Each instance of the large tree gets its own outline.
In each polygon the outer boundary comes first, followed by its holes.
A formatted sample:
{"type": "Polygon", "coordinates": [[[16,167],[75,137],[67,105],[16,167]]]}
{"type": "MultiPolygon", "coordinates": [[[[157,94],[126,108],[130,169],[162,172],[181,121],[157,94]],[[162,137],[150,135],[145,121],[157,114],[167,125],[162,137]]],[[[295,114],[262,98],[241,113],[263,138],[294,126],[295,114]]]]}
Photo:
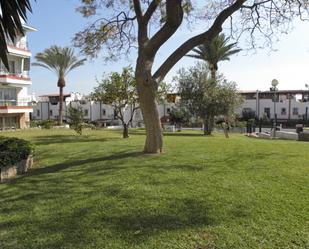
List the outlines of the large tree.
{"type": "Polygon", "coordinates": [[[103,102],[104,104],[108,104],[112,106],[117,117],[121,122],[123,126],[123,138],[129,138],[128,130],[128,126],[132,121],[135,113],[139,108],[138,100],[138,96],[136,88],[136,83],[132,68],[130,67],[123,68],[122,73],[115,72],[111,73],[108,77],[104,78],[99,84],[99,86],[95,87],[93,92],[91,95],[93,100],[103,102]],[[130,110],[129,114],[129,118],[126,118],[126,112],[130,110]]]}
{"type": "Polygon", "coordinates": [[[235,110],[241,103],[242,98],[238,92],[235,83],[229,82],[221,76],[217,78],[215,84],[214,84],[207,66],[205,63],[197,63],[196,65],[187,69],[181,69],[177,78],[179,83],[179,91],[181,98],[181,104],[186,107],[189,111],[197,117],[203,120],[204,128],[204,135],[211,135],[212,130],[209,126],[213,126],[213,117],[218,116],[223,116],[226,123],[229,118],[233,116],[235,110]]]}
{"type": "Polygon", "coordinates": [[[46,49],[42,52],[37,54],[35,58],[37,62],[32,63],[33,66],[39,66],[47,69],[52,71],[57,74],[58,80],[57,85],[59,88],[59,109],[58,124],[61,125],[63,120],[63,103],[64,99],[63,94],[63,89],[65,86],[65,77],[68,73],[74,69],[83,65],[86,59],[78,59],[74,54],[74,50],[68,47],[51,46],[51,47],[46,49]]]}
{"type": "Polygon", "coordinates": [[[190,54],[186,56],[191,57],[199,59],[207,62],[210,70],[212,78],[215,80],[217,74],[218,68],[218,63],[221,61],[230,60],[230,56],[237,53],[241,51],[241,49],[236,48],[237,43],[228,43],[230,38],[226,38],[224,34],[222,33],[214,38],[213,40],[204,43],[198,46],[192,50],[195,54],[190,54]]]}
{"type": "Polygon", "coordinates": [[[161,126],[156,103],[156,93],[160,83],[175,64],[196,46],[210,41],[222,31],[224,24],[231,24],[230,31],[234,37],[247,32],[252,38],[252,43],[254,47],[254,36],[257,32],[259,37],[265,36],[267,41],[271,41],[271,37],[275,31],[286,31],[287,26],[282,24],[288,24],[294,16],[304,17],[309,7],[306,1],[282,0],[217,0],[201,1],[193,6],[190,0],[81,0],[82,5],[77,9],[86,17],[92,17],[96,19],[82,31],[76,34],[75,40],[76,46],[80,47],[85,54],[92,56],[97,56],[102,47],[106,48],[104,54],[113,59],[122,54],[127,54],[131,48],[137,48],[137,56],[135,73],[141,108],[146,128],[146,140],[144,152],[149,153],[157,153],[161,151],[163,144],[161,126]],[[206,28],[199,34],[194,34],[181,44],[174,44],[175,49],[167,57],[156,69],[153,66],[160,48],[169,40],[188,18],[184,18],[198,13],[202,13],[197,20],[202,20],[202,26],[206,28]],[[104,15],[100,13],[99,9],[104,10],[104,15]],[[204,2],[204,8],[199,9],[204,2]]]}
{"type": "Polygon", "coordinates": [[[29,0],[0,0],[1,11],[0,14],[0,58],[3,63],[8,70],[9,68],[7,56],[7,38],[14,40],[18,34],[24,34],[24,30],[22,22],[22,19],[26,21],[27,19],[27,11],[31,11],[31,6],[29,0]]]}

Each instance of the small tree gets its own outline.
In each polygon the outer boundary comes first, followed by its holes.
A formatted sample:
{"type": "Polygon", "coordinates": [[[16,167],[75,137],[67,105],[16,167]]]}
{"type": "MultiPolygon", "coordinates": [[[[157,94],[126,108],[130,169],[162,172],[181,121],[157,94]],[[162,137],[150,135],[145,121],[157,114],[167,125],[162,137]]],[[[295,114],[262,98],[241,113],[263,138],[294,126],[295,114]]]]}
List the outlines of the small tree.
{"type": "Polygon", "coordinates": [[[68,116],[70,120],[70,128],[74,129],[78,135],[82,135],[83,125],[84,110],[83,110],[81,106],[73,107],[74,106],[69,106],[68,111],[68,116]]]}
{"type": "Polygon", "coordinates": [[[104,78],[98,86],[94,88],[94,92],[92,94],[92,99],[96,101],[102,101],[103,103],[111,105],[114,109],[115,115],[122,123],[123,127],[123,138],[128,138],[128,125],[132,122],[134,115],[136,111],[139,107],[138,102],[138,96],[136,88],[136,82],[134,76],[132,67],[124,67],[121,74],[117,72],[111,73],[108,77],[104,78]],[[125,118],[125,112],[128,107],[132,107],[131,108],[130,114],[128,119],[125,118]]]}
{"type": "Polygon", "coordinates": [[[204,135],[210,135],[213,128],[213,117],[221,115],[225,117],[226,123],[228,118],[231,117],[234,112],[236,107],[241,103],[241,96],[237,93],[236,84],[229,82],[222,77],[218,77],[216,80],[216,84],[214,84],[213,79],[209,78],[210,72],[205,63],[197,63],[196,66],[189,68],[189,70],[182,69],[179,73],[178,79],[179,81],[179,89],[182,104],[193,114],[203,120],[204,128],[204,135]]]}
{"type": "Polygon", "coordinates": [[[170,119],[171,123],[172,123],[177,127],[179,131],[181,131],[182,125],[185,123],[189,122],[190,116],[190,115],[186,108],[182,107],[178,106],[180,107],[173,107],[170,113],[170,119]]]}

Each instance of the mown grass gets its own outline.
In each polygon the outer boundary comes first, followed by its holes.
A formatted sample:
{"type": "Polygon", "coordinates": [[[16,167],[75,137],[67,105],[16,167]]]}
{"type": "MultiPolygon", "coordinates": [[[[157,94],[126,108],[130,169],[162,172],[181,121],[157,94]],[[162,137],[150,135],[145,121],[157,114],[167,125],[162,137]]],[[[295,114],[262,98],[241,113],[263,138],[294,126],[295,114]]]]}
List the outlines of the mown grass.
{"type": "Polygon", "coordinates": [[[274,141],[250,139],[240,135],[232,135],[229,140],[218,134],[212,137],[204,137],[194,132],[165,134],[165,153],[161,155],[145,155],[140,153],[145,137],[142,131],[136,132],[129,139],[123,140],[119,132],[103,130],[99,131],[87,131],[85,135],[79,137],[69,130],[37,130],[2,133],[2,135],[15,136],[30,140],[36,145],[35,166],[28,174],[6,183],[0,184],[0,249],[16,248],[31,249],[68,248],[72,249],[103,248],[117,249],[122,248],[142,249],[179,248],[205,249],[212,248],[279,248],[309,248],[309,143],[285,141],[274,141]]]}

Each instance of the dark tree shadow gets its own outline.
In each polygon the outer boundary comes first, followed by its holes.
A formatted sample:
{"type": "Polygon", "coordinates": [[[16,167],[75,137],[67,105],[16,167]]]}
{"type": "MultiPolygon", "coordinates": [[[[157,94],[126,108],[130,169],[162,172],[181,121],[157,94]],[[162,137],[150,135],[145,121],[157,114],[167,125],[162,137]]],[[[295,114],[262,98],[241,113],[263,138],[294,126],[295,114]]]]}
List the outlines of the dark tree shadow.
{"type": "Polygon", "coordinates": [[[85,142],[83,143],[98,142],[103,142],[115,140],[120,140],[121,138],[114,137],[106,138],[98,138],[91,136],[84,135],[80,136],[74,135],[53,135],[49,136],[39,136],[34,138],[33,141],[35,145],[44,145],[62,143],[80,143],[85,142]]]}

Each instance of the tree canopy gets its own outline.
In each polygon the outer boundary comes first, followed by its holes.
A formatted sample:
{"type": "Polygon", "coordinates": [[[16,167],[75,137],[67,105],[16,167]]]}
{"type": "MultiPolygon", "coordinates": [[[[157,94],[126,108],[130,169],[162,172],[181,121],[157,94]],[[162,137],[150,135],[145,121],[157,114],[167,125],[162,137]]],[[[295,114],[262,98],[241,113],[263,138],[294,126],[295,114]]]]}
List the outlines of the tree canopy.
{"type": "Polygon", "coordinates": [[[179,87],[179,91],[181,98],[181,104],[186,107],[193,114],[197,117],[203,120],[205,136],[211,134],[214,116],[232,116],[236,108],[242,103],[242,99],[237,90],[236,84],[228,81],[222,76],[216,79],[216,84],[214,84],[213,79],[209,76],[210,74],[208,67],[205,63],[198,63],[194,66],[187,69],[180,69],[178,77],[179,87]]]}
{"type": "Polygon", "coordinates": [[[132,120],[136,111],[139,107],[138,100],[138,95],[136,87],[136,82],[134,76],[132,67],[126,67],[122,69],[122,73],[113,72],[102,80],[97,87],[95,87],[93,92],[91,95],[93,100],[103,102],[104,104],[108,104],[112,106],[114,110],[116,117],[121,121],[124,128],[123,137],[126,138],[128,137],[128,131],[127,129],[129,124],[132,120]],[[126,120],[125,113],[129,107],[130,109],[130,117],[126,120]]]}
{"type": "Polygon", "coordinates": [[[146,140],[143,152],[150,153],[161,153],[163,144],[162,130],[156,102],[157,90],[161,82],[178,61],[194,48],[199,45],[212,40],[224,30],[230,33],[230,37],[237,39],[243,35],[248,35],[251,46],[255,48],[257,40],[263,40],[267,44],[271,44],[272,39],[275,34],[287,31],[294,17],[298,17],[302,19],[308,18],[308,12],[309,6],[307,1],[283,0],[216,0],[202,1],[180,0],[80,0],[81,4],[78,9],[89,21],[89,25],[83,30],[77,33],[74,40],[76,46],[80,48],[82,52],[92,57],[99,55],[100,50],[105,49],[103,55],[107,58],[115,59],[124,54],[128,54],[132,48],[137,48],[137,56],[135,70],[135,76],[141,109],[145,123],[146,133],[146,140]],[[196,27],[194,20],[198,20],[203,28],[200,33],[192,32],[185,41],[180,41],[173,44],[173,48],[161,64],[156,64],[158,51],[179,29],[192,22],[192,16],[194,21],[192,27],[196,27]]]}

